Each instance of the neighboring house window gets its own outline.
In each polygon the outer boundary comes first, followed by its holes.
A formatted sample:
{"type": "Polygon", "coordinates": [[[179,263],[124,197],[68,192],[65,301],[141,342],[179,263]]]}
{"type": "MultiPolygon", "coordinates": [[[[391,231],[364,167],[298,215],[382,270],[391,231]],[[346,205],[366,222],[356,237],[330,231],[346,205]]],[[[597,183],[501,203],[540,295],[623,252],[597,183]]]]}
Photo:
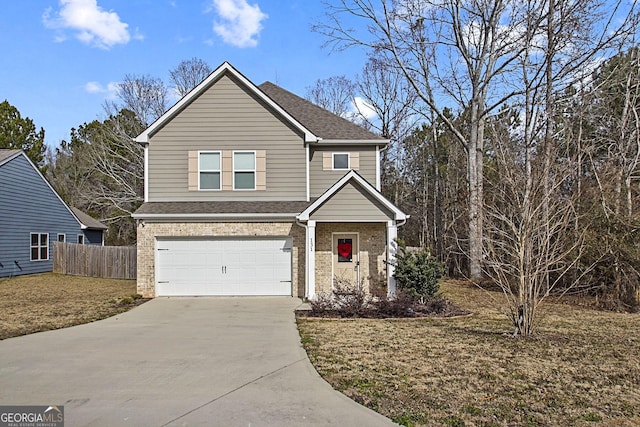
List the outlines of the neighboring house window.
{"type": "Polygon", "coordinates": [[[65,242],[66,240],[66,235],[61,233],[57,235],[57,241],[60,242],[65,242]]]}
{"type": "Polygon", "coordinates": [[[49,237],[47,233],[30,233],[31,242],[30,246],[31,250],[31,261],[48,260],[49,258],[49,249],[48,245],[49,241],[49,237]]]}
{"type": "Polygon", "coordinates": [[[349,153],[333,153],[333,169],[336,170],[348,170],[349,168],[349,153]]]}
{"type": "Polygon", "coordinates": [[[199,190],[221,190],[221,152],[199,152],[199,190]]]}
{"type": "Polygon", "coordinates": [[[80,234],[78,235],[77,236],[77,243],[80,244],[84,244],[84,235],[80,234]]]}
{"type": "Polygon", "coordinates": [[[233,170],[234,190],[256,190],[256,153],[254,152],[239,151],[233,153],[233,170]]]}

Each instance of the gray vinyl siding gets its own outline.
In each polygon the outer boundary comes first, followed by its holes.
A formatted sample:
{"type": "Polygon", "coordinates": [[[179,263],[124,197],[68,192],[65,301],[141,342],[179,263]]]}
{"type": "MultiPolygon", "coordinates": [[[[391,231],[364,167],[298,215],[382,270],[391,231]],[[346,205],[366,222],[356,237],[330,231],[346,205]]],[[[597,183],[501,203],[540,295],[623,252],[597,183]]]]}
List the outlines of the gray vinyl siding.
{"type": "Polygon", "coordinates": [[[318,221],[347,222],[368,222],[387,221],[393,218],[393,214],[376,200],[365,193],[361,192],[358,188],[350,183],[348,183],[316,210],[309,218],[318,221]]]}
{"type": "Polygon", "coordinates": [[[148,176],[149,201],[159,202],[176,201],[287,201],[306,200],[306,154],[302,135],[296,132],[261,101],[228,75],[224,75],[207,90],[187,106],[151,137],[149,143],[148,176]],[[266,150],[266,191],[188,191],[188,152],[198,150],[266,150]]]}
{"type": "Polygon", "coordinates": [[[345,170],[331,171],[333,170],[323,170],[323,152],[338,152],[342,153],[347,152],[359,152],[359,168],[357,172],[371,184],[375,187],[376,181],[376,164],[377,158],[375,146],[329,146],[327,147],[312,147],[310,150],[310,197],[312,198],[320,196],[348,172],[345,170]]]}
{"type": "Polygon", "coordinates": [[[61,200],[55,195],[39,173],[35,171],[23,154],[0,166],[0,277],[37,273],[52,271],[53,265],[52,242],[56,241],[58,234],[65,234],[68,242],[76,242],[77,235],[82,233],[80,225],[61,200]],[[32,233],[47,233],[49,237],[49,261],[30,261],[30,235],[32,233]]]}

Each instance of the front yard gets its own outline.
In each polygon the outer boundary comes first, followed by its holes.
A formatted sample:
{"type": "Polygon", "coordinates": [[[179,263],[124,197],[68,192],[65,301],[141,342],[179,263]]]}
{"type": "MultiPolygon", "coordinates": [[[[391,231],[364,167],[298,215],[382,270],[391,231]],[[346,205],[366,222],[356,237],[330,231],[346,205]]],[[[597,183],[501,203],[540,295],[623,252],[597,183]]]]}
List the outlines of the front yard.
{"type": "Polygon", "coordinates": [[[325,320],[298,318],[298,324],[304,346],[317,370],[334,387],[353,399],[404,425],[451,426],[548,426],[552,425],[603,426],[640,426],[640,315],[605,312],[563,304],[551,303],[544,305],[537,335],[532,339],[513,338],[509,320],[497,310],[500,293],[489,293],[460,282],[447,282],[441,288],[445,296],[462,307],[473,312],[473,316],[450,319],[370,320],[325,320]]]}
{"type": "Polygon", "coordinates": [[[0,339],[71,326],[101,319],[126,311],[142,301],[135,298],[137,283],[133,280],[100,279],[70,276],[50,273],[0,279],[0,339]]]}

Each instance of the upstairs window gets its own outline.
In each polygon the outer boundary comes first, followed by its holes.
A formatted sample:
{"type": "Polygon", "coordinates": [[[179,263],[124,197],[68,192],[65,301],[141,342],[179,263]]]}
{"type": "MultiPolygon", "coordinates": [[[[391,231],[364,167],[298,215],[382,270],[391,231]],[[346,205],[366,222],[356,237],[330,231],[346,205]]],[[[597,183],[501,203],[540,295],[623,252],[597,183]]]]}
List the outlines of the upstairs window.
{"type": "Polygon", "coordinates": [[[60,242],[65,242],[66,240],[66,235],[62,233],[61,233],[57,235],[57,241],[60,242]]]}
{"type": "Polygon", "coordinates": [[[234,190],[256,190],[256,155],[255,151],[238,151],[233,153],[233,186],[234,190]]]}
{"type": "Polygon", "coordinates": [[[221,152],[199,152],[199,190],[221,190],[221,152]]]}
{"type": "Polygon", "coordinates": [[[333,157],[332,168],[335,170],[348,170],[349,168],[349,153],[333,153],[333,157]]]}
{"type": "Polygon", "coordinates": [[[31,241],[30,243],[31,255],[30,257],[31,261],[49,260],[49,247],[48,245],[49,241],[49,237],[47,233],[30,233],[30,237],[31,241]]]}
{"type": "MultiPolygon", "coordinates": [[[[353,170],[357,171],[360,167],[360,152],[356,151],[346,152],[340,152],[322,151],[322,171],[338,171],[344,173],[344,171],[353,170]]],[[[370,168],[376,167],[370,163],[370,168]]]]}

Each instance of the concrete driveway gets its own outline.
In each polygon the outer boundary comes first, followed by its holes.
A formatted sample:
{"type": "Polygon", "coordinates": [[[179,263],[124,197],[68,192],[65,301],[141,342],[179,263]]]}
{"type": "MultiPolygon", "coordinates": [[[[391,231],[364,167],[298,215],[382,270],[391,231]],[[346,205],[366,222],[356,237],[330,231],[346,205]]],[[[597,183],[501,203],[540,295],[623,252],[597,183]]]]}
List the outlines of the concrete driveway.
{"type": "Polygon", "coordinates": [[[159,426],[163,425],[180,426],[313,426],[320,425],[383,426],[394,425],[388,419],[352,401],[330,387],[314,370],[301,346],[292,311],[301,303],[297,298],[158,298],[122,315],[85,325],[0,341],[0,405],[65,405],[65,426],[159,426]]]}

